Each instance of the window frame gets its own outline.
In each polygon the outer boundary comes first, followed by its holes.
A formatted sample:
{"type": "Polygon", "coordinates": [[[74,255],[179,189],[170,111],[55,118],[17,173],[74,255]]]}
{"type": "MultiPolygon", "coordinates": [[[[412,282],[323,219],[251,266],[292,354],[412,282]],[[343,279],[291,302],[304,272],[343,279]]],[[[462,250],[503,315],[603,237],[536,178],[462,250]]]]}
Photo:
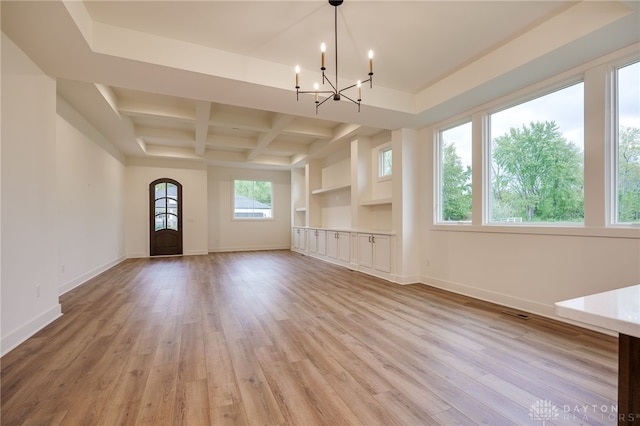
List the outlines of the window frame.
{"type": "Polygon", "coordinates": [[[568,70],[518,89],[508,91],[482,104],[424,127],[425,141],[429,146],[424,155],[433,169],[425,175],[431,198],[428,216],[431,230],[441,232],[472,232],[498,234],[545,235],[552,236],[622,238],[640,239],[640,227],[633,225],[611,225],[611,218],[613,165],[612,160],[613,116],[612,111],[613,93],[611,72],[614,66],[620,66],[640,60],[640,55],[634,45],[582,64],[568,70]],[[488,198],[490,161],[489,154],[489,115],[580,81],[585,83],[585,159],[585,222],[577,224],[563,222],[525,223],[521,225],[488,222],[489,212],[488,198]],[[471,225],[456,226],[446,223],[437,223],[435,214],[436,176],[436,138],[437,130],[470,116],[472,118],[473,172],[473,216],[471,225]],[[594,99],[603,99],[595,105],[587,102],[594,99]]]}
{"type": "Polygon", "coordinates": [[[464,118],[455,120],[435,129],[434,134],[434,157],[435,161],[434,170],[435,175],[434,178],[434,221],[436,225],[453,226],[468,226],[472,224],[473,220],[473,148],[474,142],[473,138],[474,132],[474,123],[471,117],[465,116],[464,118]],[[471,218],[468,220],[454,220],[450,221],[444,220],[442,215],[444,206],[443,193],[443,171],[444,171],[442,154],[443,156],[442,145],[443,141],[442,134],[445,132],[468,124],[471,126],[471,145],[470,147],[472,154],[471,168],[472,172],[471,177],[471,218]]]}
{"type": "Polygon", "coordinates": [[[609,72],[607,76],[609,80],[607,86],[610,90],[610,110],[608,116],[610,119],[610,143],[607,144],[609,152],[610,165],[609,182],[608,212],[607,227],[617,228],[636,229],[640,227],[640,222],[623,222],[619,221],[619,196],[618,191],[619,169],[619,138],[620,134],[619,109],[619,84],[618,71],[623,68],[637,64],[640,66],[640,56],[634,55],[611,63],[609,72]]]}
{"type": "MultiPolygon", "coordinates": [[[[583,111],[585,107],[586,85],[583,73],[574,73],[573,77],[560,79],[554,83],[539,83],[535,89],[524,89],[514,96],[504,101],[496,101],[491,108],[484,109],[484,124],[482,145],[483,155],[483,186],[482,190],[483,204],[483,213],[482,222],[483,226],[504,226],[510,228],[519,227],[545,228],[543,227],[555,228],[566,227],[573,228],[577,227],[584,228],[586,221],[586,188],[583,189],[583,211],[584,219],[578,222],[562,221],[554,222],[550,221],[530,222],[524,221],[520,222],[492,221],[492,201],[491,197],[492,191],[492,175],[493,153],[491,119],[493,115],[530,102],[579,84],[583,84],[583,111]]],[[[582,152],[583,158],[583,180],[585,176],[586,164],[586,118],[583,112],[583,129],[584,135],[582,152]]]]}
{"type": "Polygon", "coordinates": [[[275,196],[274,191],[274,184],[273,180],[269,179],[249,178],[235,177],[231,179],[231,221],[241,221],[247,222],[249,221],[264,222],[275,221],[275,215],[274,200],[275,196]],[[270,183],[271,195],[270,217],[236,217],[236,181],[264,182],[270,183]]]}
{"type": "Polygon", "coordinates": [[[392,147],[390,143],[386,143],[378,148],[378,162],[377,160],[378,168],[377,178],[378,182],[392,179],[393,175],[393,160],[391,164],[391,169],[389,174],[383,174],[384,168],[384,159],[385,153],[390,152],[392,156],[392,147]]]}

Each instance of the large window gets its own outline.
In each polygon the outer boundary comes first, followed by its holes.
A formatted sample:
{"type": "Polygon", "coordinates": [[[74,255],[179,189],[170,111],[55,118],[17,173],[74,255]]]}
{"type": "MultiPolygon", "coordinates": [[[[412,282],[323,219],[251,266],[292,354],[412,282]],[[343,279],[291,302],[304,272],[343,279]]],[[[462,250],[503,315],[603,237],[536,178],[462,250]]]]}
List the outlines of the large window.
{"type": "Polygon", "coordinates": [[[467,123],[439,132],[439,177],[440,199],[438,203],[439,209],[439,222],[466,222],[471,221],[472,206],[471,163],[472,139],[472,130],[471,121],[467,123]]]}
{"type": "Polygon", "coordinates": [[[234,180],[234,218],[269,219],[273,217],[272,200],[272,182],[268,181],[246,180],[234,180]]]}
{"type": "Polygon", "coordinates": [[[617,130],[616,134],[617,146],[616,165],[617,223],[640,223],[640,61],[617,69],[616,75],[617,89],[617,130]]]}
{"type": "Polygon", "coordinates": [[[491,164],[490,177],[490,223],[522,222],[530,223],[545,222],[584,222],[584,113],[584,83],[579,83],[490,115],[491,164]]]}

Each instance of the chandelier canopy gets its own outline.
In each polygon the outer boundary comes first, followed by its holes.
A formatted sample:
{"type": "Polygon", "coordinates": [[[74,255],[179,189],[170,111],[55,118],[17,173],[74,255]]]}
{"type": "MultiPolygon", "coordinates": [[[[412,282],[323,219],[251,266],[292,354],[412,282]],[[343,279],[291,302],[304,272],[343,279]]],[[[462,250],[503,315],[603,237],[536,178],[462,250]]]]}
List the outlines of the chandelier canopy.
{"type": "Polygon", "coordinates": [[[297,101],[300,93],[305,94],[310,93],[315,94],[316,115],[320,106],[330,99],[335,101],[339,101],[344,98],[352,102],[358,106],[358,113],[360,110],[360,106],[362,95],[361,85],[368,82],[371,89],[372,88],[373,66],[373,51],[369,50],[368,54],[369,62],[369,67],[368,78],[364,81],[359,80],[354,84],[338,89],[338,48],[337,25],[337,12],[338,8],[343,2],[343,0],[328,0],[329,4],[334,7],[334,34],[335,56],[335,85],[325,73],[325,58],[326,46],[323,42],[320,47],[321,53],[321,60],[322,84],[328,83],[332,90],[321,90],[318,82],[314,83],[314,90],[300,91],[300,68],[297,64],[295,68],[295,84],[297,101]],[[344,92],[357,86],[357,100],[355,100],[344,92]],[[321,95],[327,95],[324,99],[320,100],[321,95]]]}

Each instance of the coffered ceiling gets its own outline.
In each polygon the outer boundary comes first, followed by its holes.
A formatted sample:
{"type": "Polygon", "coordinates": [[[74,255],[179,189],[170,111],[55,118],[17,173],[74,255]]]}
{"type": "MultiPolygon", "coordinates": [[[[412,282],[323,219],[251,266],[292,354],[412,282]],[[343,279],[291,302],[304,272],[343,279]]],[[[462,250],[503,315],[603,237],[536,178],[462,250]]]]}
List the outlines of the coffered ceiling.
{"type": "Polygon", "coordinates": [[[367,50],[375,50],[373,88],[364,87],[361,112],[352,102],[328,100],[316,113],[313,95],[302,95],[296,101],[294,66],[300,64],[302,90],[310,90],[315,81],[321,82],[319,44],[324,41],[328,46],[328,74],[334,79],[334,8],[324,1],[1,1],[2,31],[48,74],[57,79],[58,94],[96,128],[127,158],[150,158],[179,159],[208,164],[285,169],[302,165],[310,158],[322,156],[359,135],[388,138],[390,131],[401,127],[420,128],[459,113],[608,53],[640,41],[639,3],[614,1],[345,1],[338,9],[338,52],[340,88],[368,77],[367,50]]]}

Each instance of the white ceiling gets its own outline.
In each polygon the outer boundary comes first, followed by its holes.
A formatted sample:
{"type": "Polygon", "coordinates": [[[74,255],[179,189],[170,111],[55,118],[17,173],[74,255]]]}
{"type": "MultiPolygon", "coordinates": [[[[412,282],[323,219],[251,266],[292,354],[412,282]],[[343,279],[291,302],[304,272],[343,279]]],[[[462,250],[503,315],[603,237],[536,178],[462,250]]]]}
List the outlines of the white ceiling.
{"type": "Polygon", "coordinates": [[[294,65],[301,65],[301,90],[311,90],[314,81],[321,82],[319,44],[327,43],[327,75],[335,81],[334,8],[325,1],[2,1],[2,30],[46,72],[58,79],[58,93],[127,157],[182,159],[209,164],[285,168],[302,165],[307,159],[322,156],[357,135],[388,138],[389,131],[403,127],[421,128],[640,40],[639,2],[597,1],[346,1],[338,9],[339,88],[368,77],[367,50],[375,50],[373,88],[362,88],[362,109],[347,101],[327,101],[316,114],[313,95],[302,95],[296,102],[294,65]]]}

